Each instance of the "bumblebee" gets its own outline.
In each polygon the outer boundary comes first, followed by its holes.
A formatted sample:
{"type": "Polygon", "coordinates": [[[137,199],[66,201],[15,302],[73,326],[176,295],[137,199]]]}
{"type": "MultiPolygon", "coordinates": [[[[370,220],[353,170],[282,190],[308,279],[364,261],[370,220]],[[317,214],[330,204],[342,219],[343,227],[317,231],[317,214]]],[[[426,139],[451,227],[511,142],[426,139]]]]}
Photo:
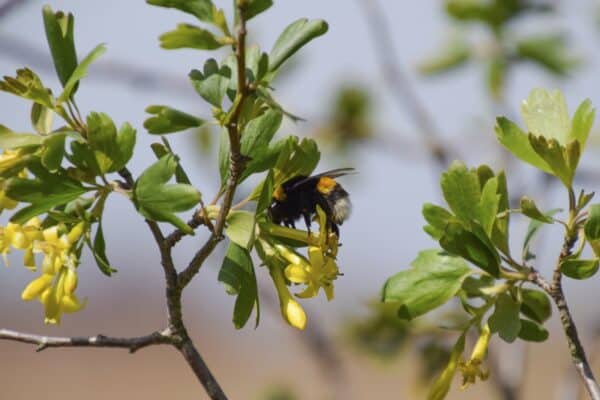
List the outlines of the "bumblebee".
{"type": "Polygon", "coordinates": [[[354,172],[354,168],[339,168],[308,177],[304,176],[296,176],[286,181],[274,190],[271,204],[268,213],[271,220],[277,224],[283,223],[285,226],[295,228],[295,221],[303,217],[309,233],[312,219],[316,213],[316,205],[320,206],[327,216],[328,228],[339,237],[339,227],[349,216],[351,209],[351,204],[348,192],[334,179],[354,172]]]}

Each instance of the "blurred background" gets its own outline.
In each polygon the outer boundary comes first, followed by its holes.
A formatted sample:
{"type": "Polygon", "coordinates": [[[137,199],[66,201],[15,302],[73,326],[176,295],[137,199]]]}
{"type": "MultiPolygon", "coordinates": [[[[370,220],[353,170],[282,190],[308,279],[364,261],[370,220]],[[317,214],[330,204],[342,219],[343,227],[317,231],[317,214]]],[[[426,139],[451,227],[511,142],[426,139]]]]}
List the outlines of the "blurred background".
{"type": "MultiPolygon", "coordinates": [[[[546,1],[492,0],[402,1],[348,0],[278,0],[269,11],[249,23],[249,42],[268,50],[284,27],[301,16],[328,20],[330,31],[304,48],[275,83],[279,102],[306,122],[285,122],[281,134],[311,136],[319,142],[323,155],[318,170],[352,165],[361,173],[342,179],[354,202],[353,216],[342,228],[343,247],[338,261],[344,275],[336,281],[336,300],[329,302],[322,296],[303,303],[309,316],[307,332],[297,332],[282,321],[266,269],[258,271],[264,311],[260,327],[235,330],[231,321],[233,300],[216,280],[224,245],[215,252],[186,293],[184,313],[198,348],[231,399],[284,400],[317,399],[424,399],[429,381],[443,366],[456,334],[436,328],[439,324],[456,319],[457,306],[451,303],[433,319],[423,318],[409,325],[395,318],[392,311],[376,305],[385,278],[407,267],[418,250],[437,246],[422,230],[421,206],[425,202],[441,203],[437,176],[451,160],[459,158],[474,166],[484,162],[508,170],[509,190],[514,200],[527,193],[544,209],[564,206],[567,199],[560,186],[510,158],[494,140],[494,117],[501,114],[520,122],[519,105],[533,87],[564,90],[571,112],[585,97],[600,105],[600,3],[594,0],[546,1]]],[[[127,120],[138,129],[138,144],[131,168],[136,176],[154,160],[148,145],[157,139],[143,132],[146,105],[163,103],[206,118],[212,114],[187,81],[188,70],[201,67],[208,53],[189,50],[167,52],[159,48],[157,37],[180,22],[193,22],[190,17],[175,11],[151,7],[140,1],[4,0],[0,2],[0,74],[9,75],[24,65],[36,71],[48,86],[58,88],[44,34],[41,12],[43,4],[74,13],[76,46],[80,57],[102,41],[110,50],[92,67],[77,96],[81,112],[106,111],[119,124],[127,120]]],[[[95,335],[127,336],[143,334],[165,325],[164,284],[157,251],[146,227],[127,200],[112,195],[104,225],[109,256],[119,272],[110,279],[99,273],[89,254],[80,268],[80,294],[89,298],[85,311],[65,317],[60,327],[44,326],[40,304],[20,302],[20,293],[32,274],[20,266],[21,256],[12,257],[10,268],[0,268],[0,327],[51,335],[95,335]]],[[[166,347],[151,347],[132,356],[121,350],[50,349],[38,354],[32,346],[0,341],[0,399],[202,399],[207,398],[180,355],[166,347]]],[[[493,370],[489,380],[461,392],[458,378],[450,397],[458,399],[575,399],[581,396],[559,325],[554,316],[549,340],[541,344],[504,344],[494,338],[488,366],[493,370]]],[[[184,162],[194,184],[209,199],[218,189],[217,134],[210,129],[170,135],[171,143],[184,162]]],[[[600,318],[596,306],[600,298],[596,279],[564,285],[585,346],[600,372],[600,318]]],[[[4,93],[0,95],[0,122],[16,131],[30,131],[28,103],[4,93]]],[[[584,155],[578,186],[594,191],[600,184],[598,153],[600,131],[590,135],[591,149],[584,155]]],[[[560,228],[552,226],[538,240],[538,267],[547,274],[558,250],[560,228]]],[[[202,243],[202,234],[183,241],[176,251],[176,261],[186,263],[202,243]]],[[[516,247],[521,244],[528,221],[516,219],[511,235],[516,247]]],[[[228,9],[230,2],[215,0],[216,5],[228,9]]],[[[243,186],[240,197],[253,186],[243,186]]]]}

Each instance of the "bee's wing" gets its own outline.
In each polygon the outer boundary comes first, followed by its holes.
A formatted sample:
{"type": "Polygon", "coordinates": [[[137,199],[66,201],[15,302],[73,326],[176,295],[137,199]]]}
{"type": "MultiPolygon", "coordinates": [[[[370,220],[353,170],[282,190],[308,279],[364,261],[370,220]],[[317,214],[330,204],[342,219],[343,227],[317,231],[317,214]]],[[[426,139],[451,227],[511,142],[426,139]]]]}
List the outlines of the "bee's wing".
{"type": "Polygon", "coordinates": [[[335,178],[342,176],[356,173],[356,170],[353,168],[338,168],[310,176],[295,183],[290,189],[294,189],[299,187],[305,184],[326,176],[326,177],[335,178]]]}

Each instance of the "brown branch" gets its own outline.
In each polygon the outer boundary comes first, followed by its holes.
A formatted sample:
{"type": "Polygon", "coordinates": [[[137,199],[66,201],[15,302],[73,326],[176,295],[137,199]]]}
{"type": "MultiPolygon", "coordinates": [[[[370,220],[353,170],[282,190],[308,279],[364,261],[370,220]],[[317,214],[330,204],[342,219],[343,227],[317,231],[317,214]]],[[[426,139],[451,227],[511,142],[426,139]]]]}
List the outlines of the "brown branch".
{"type": "Polygon", "coordinates": [[[27,0],[7,0],[1,5],[0,6],[0,19],[4,18],[14,11],[20,6],[24,6],[27,2],[27,0]]]}
{"type": "MultiPolygon", "coordinates": [[[[194,345],[188,333],[183,320],[182,308],[182,304],[181,300],[183,288],[179,280],[171,252],[173,247],[164,236],[157,222],[146,219],[146,222],[152,233],[161,255],[161,264],[164,271],[166,286],[167,313],[169,328],[172,340],[170,343],[174,345],[182,354],[199,381],[203,386],[210,398],[214,400],[228,400],[216,379],[194,345]]],[[[129,169],[125,168],[119,171],[120,176],[124,179],[129,187],[133,187],[135,181],[129,169]]]]}
{"type": "Polygon", "coordinates": [[[545,280],[536,270],[532,268],[529,278],[529,280],[541,287],[553,300],[558,310],[561,322],[567,341],[573,364],[581,379],[591,399],[596,400],[600,400],[600,388],[597,383],[594,376],[579,337],[576,325],[569,309],[562,287],[562,274],[560,270],[563,261],[571,255],[572,249],[577,240],[578,229],[572,225],[576,219],[576,215],[574,215],[574,204],[572,199],[572,194],[570,191],[570,220],[567,226],[567,230],[561,251],[554,269],[553,278],[551,283],[545,280]]]}
{"type": "Polygon", "coordinates": [[[241,153],[239,119],[243,104],[248,94],[248,87],[246,79],[245,42],[247,32],[246,24],[241,7],[238,4],[239,23],[235,48],[235,53],[237,61],[237,73],[238,77],[236,98],[233,106],[227,118],[226,126],[228,133],[230,145],[230,161],[229,176],[226,183],[222,203],[219,214],[215,222],[213,232],[205,244],[194,256],[186,268],[179,275],[179,283],[182,288],[186,287],[194,276],[196,275],[206,259],[212,252],[216,246],[223,238],[223,232],[227,216],[231,208],[239,178],[245,166],[245,158],[241,153]]]}
{"type": "Polygon", "coordinates": [[[36,351],[40,352],[48,348],[69,347],[88,347],[111,348],[120,348],[127,349],[132,353],[149,346],[163,344],[174,344],[175,340],[168,329],[161,332],[157,331],[145,336],[126,338],[119,338],[100,335],[89,337],[57,337],[47,336],[25,333],[4,329],[0,329],[0,340],[7,340],[37,345],[38,346],[36,351]]]}
{"type": "Polygon", "coordinates": [[[407,112],[421,132],[423,142],[431,157],[436,163],[440,169],[444,169],[452,156],[446,145],[442,141],[433,119],[412,88],[409,80],[398,62],[399,57],[394,50],[395,46],[391,39],[392,34],[386,21],[385,15],[381,9],[377,0],[359,0],[359,4],[363,6],[365,17],[372,36],[375,49],[379,58],[384,78],[387,82],[388,86],[401,109],[407,112]]]}

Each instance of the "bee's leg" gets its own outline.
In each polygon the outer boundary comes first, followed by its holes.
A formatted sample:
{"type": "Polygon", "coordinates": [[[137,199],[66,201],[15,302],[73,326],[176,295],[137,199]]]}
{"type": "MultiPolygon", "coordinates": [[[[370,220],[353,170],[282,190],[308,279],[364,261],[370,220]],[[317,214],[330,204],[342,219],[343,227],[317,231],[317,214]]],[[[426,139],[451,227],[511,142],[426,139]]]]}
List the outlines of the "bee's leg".
{"type": "Polygon", "coordinates": [[[306,212],[302,214],[305,222],[308,233],[310,236],[311,230],[311,217],[310,213],[306,212]]]}
{"type": "Polygon", "coordinates": [[[331,231],[339,238],[339,229],[338,225],[333,222],[334,221],[329,221],[330,227],[331,227],[331,231]]]}
{"type": "Polygon", "coordinates": [[[289,220],[289,224],[292,229],[296,229],[294,220],[289,220]]]}

